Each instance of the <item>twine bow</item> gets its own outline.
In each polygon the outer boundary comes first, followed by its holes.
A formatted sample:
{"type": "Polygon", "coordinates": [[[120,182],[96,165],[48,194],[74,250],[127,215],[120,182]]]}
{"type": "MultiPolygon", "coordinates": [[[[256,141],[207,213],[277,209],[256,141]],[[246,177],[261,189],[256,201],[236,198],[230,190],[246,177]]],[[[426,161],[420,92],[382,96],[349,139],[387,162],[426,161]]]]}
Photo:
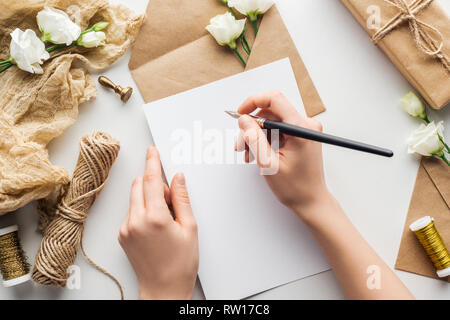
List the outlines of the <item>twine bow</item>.
{"type": "Polygon", "coordinates": [[[447,71],[450,72],[450,60],[442,51],[444,44],[444,38],[441,32],[436,28],[418,19],[416,15],[428,6],[433,0],[414,0],[409,4],[404,0],[383,0],[387,3],[399,9],[399,12],[388,22],[373,35],[372,41],[376,44],[393,30],[406,21],[408,21],[411,32],[414,36],[415,42],[420,51],[429,56],[439,59],[447,71]],[[432,37],[433,32],[438,40],[432,37]]]}

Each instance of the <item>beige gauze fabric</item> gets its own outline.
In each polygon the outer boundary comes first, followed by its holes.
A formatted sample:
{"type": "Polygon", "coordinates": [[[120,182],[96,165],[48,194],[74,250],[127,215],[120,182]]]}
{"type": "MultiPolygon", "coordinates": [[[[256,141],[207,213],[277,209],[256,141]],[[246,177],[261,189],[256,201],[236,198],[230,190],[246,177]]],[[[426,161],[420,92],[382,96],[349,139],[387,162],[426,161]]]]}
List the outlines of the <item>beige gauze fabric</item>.
{"type": "Polygon", "coordinates": [[[46,146],[51,140],[58,136],[77,119],[79,105],[94,98],[96,94],[96,84],[82,64],[74,65],[78,59],[92,69],[102,69],[109,66],[125,53],[128,47],[134,42],[144,17],[135,13],[122,5],[112,5],[106,0],[18,0],[7,2],[0,12],[0,61],[9,58],[10,33],[16,28],[34,30],[40,36],[36,21],[36,15],[45,5],[66,11],[74,22],[79,24],[84,31],[98,21],[107,21],[111,23],[104,31],[108,40],[105,46],[91,49],[76,47],[58,53],[43,65],[44,75],[34,75],[21,70],[14,66],[0,75],[0,215],[16,210],[34,200],[44,198],[60,185],[67,183],[69,179],[66,170],[50,163],[46,146]]]}

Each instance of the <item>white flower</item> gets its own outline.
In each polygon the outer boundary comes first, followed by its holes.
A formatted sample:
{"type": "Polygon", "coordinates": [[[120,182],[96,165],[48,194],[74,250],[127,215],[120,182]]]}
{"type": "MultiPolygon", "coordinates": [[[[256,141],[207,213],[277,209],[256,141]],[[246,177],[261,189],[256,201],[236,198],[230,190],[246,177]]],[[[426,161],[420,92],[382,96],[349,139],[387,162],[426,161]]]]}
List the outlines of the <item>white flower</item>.
{"type": "Polygon", "coordinates": [[[427,118],[425,105],[421,99],[413,92],[410,92],[404,96],[400,101],[402,107],[409,115],[423,119],[427,118]]]}
{"type": "Polygon", "coordinates": [[[46,60],[50,58],[49,53],[45,49],[44,43],[38,38],[33,30],[28,29],[24,32],[17,28],[11,34],[10,54],[15,64],[21,69],[31,73],[42,74],[43,70],[40,65],[46,60]]]}
{"type": "Polygon", "coordinates": [[[37,14],[37,22],[40,30],[42,34],[42,41],[49,41],[56,44],[64,44],[69,45],[78,39],[81,33],[81,29],[78,25],[71,21],[68,15],[63,11],[49,7],[45,7],[44,9],[37,14]]]}
{"type": "Polygon", "coordinates": [[[246,22],[246,19],[237,20],[230,12],[226,13],[215,17],[210,20],[210,25],[207,26],[206,29],[216,40],[219,44],[223,46],[228,45],[232,50],[236,49],[236,40],[240,37],[244,30],[246,22]]]}
{"type": "Polygon", "coordinates": [[[106,36],[104,32],[101,32],[91,31],[82,35],[77,42],[78,45],[83,47],[90,48],[101,46],[105,44],[106,42],[106,36]]]}
{"type": "Polygon", "coordinates": [[[233,7],[237,9],[241,13],[249,17],[251,21],[256,21],[259,14],[263,14],[269,10],[273,6],[274,2],[273,0],[228,0],[229,7],[233,7]]]}
{"type": "Polygon", "coordinates": [[[434,122],[432,122],[427,125],[423,124],[417,129],[411,135],[408,140],[408,153],[417,153],[426,156],[441,155],[443,151],[444,145],[440,139],[443,135],[444,128],[443,126],[443,122],[439,122],[436,126],[434,122]]]}

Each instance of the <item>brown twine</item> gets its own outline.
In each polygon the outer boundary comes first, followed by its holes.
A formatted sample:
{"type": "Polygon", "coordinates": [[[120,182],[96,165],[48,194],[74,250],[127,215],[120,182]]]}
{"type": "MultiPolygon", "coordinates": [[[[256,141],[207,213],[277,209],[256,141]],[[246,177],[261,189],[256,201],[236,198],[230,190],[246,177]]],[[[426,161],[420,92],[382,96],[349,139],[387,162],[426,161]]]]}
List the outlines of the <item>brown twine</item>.
{"type": "Polygon", "coordinates": [[[433,0],[413,0],[408,6],[406,0],[382,0],[385,2],[399,9],[399,12],[388,22],[373,35],[372,41],[376,44],[388,34],[406,21],[408,21],[410,30],[413,35],[417,47],[425,54],[440,60],[445,69],[450,73],[450,59],[442,51],[444,44],[444,39],[442,33],[436,28],[418,19],[416,15],[430,5],[433,0]],[[432,37],[433,32],[438,39],[437,41],[432,37]]]}
{"type": "Polygon", "coordinates": [[[36,255],[32,275],[32,279],[39,284],[50,285],[61,287],[65,287],[69,275],[67,271],[68,267],[74,264],[78,252],[78,248],[81,247],[82,252],[90,264],[113,280],[117,285],[123,300],[123,291],[119,282],[114,276],[98,265],[88,257],[82,244],[84,225],[88,215],[88,211],[105,185],[110,169],[118,155],[120,148],[119,142],[106,133],[95,132],[89,135],[82,137],[79,143],[80,153],[72,179],[66,192],[57,206],[56,214],[47,226],[39,249],[36,255]]]}

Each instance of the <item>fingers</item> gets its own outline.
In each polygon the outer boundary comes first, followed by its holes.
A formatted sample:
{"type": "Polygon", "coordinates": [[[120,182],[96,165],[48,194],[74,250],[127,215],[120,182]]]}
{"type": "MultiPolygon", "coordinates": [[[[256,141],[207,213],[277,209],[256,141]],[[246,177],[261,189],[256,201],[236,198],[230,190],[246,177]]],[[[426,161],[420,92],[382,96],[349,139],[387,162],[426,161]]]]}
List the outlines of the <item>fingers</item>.
{"type": "Polygon", "coordinates": [[[244,138],[242,131],[241,129],[238,134],[238,136],[235,143],[235,151],[237,152],[241,152],[245,151],[246,146],[244,138]]]}
{"type": "Polygon", "coordinates": [[[128,235],[128,227],[129,223],[133,216],[136,217],[136,215],[144,215],[145,213],[144,197],[143,192],[143,181],[142,177],[137,177],[133,182],[131,187],[129,209],[127,214],[120,228],[119,239],[125,239],[128,235]]]}
{"type": "Polygon", "coordinates": [[[269,108],[272,113],[279,117],[281,121],[291,120],[295,117],[302,117],[295,108],[287,99],[284,95],[276,91],[253,95],[246,99],[239,108],[238,112],[242,114],[248,114],[254,111],[259,108],[266,109],[264,108],[269,108]]]}
{"type": "Polygon", "coordinates": [[[166,203],[167,189],[165,193],[164,183],[162,177],[162,172],[159,153],[155,147],[149,147],[147,152],[146,167],[143,182],[144,200],[146,208],[146,214],[148,219],[154,223],[161,225],[173,220],[168,207],[170,203],[166,203]]]}
{"type": "Polygon", "coordinates": [[[139,212],[143,212],[145,208],[144,198],[143,187],[143,179],[142,177],[138,177],[133,181],[130,194],[130,211],[139,212]]]}
{"type": "Polygon", "coordinates": [[[143,178],[141,177],[135,179],[132,185],[130,195],[130,205],[128,213],[121,226],[119,234],[119,241],[122,245],[131,233],[138,233],[151,225],[159,227],[165,225],[169,222],[174,222],[168,206],[172,203],[170,188],[163,181],[159,153],[155,147],[149,147],[147,151],[145,173],[143,178]]]}
{"type": "Polygon", "coordinates": [[[260,117],[277,121],[282,121],[282,119],[270,109],[268,108],[264,109],[260,109],[256,114],[256,116],[260,117]]]}
{"type": "Polygon", "coordinates": [[[154,147],[149,147],[147,151],[145,172],[143,180],[143,187],[145,203],[146,208],[152,207],[152,205],[161,204],[164,200],[164,184],[162,178],[162,171],[161,167],[159,154],[158,150],[154,147]]]}
{"type": "Polygon", "coordinates": [[[164,198],[166,202],[167,205],[170,206],[171,206],[171,201],[170,190],[168,186],[164,182],[164,198]]]}
{"type": "Polygon", "coordinates": [[[179,222],[182,226],[196,229],[196,224],[194,216],[192,210],[190,202],[188,193],[186,187],[185,178],[182,173],[177,173],[174,177],[171,184],[170,191],[171,199],[177,222],[179,222]]]}
{"type": "Polygon", "coordinates": [[[143,177],[138,177],[133,181],[130,193],[130,201],[129,210],[124,222],[127,225],[134,215],[134,217],[145,214],[145,207],[143,191],[143,177]]]}
{"type": "MultiPolygon", "coordinates": [[[[268,168],[275,164],[276,156],[269,143],[266,136],[255,120],[249,116],[245,115],[239,119],[239,126],[243,132],[245,142],[248,146],[251,153],[256,159],[257,163],[260,168],[268,168]]],[[[246,152],[246,160],[250,161],[250,157],[246,152]]]]}

